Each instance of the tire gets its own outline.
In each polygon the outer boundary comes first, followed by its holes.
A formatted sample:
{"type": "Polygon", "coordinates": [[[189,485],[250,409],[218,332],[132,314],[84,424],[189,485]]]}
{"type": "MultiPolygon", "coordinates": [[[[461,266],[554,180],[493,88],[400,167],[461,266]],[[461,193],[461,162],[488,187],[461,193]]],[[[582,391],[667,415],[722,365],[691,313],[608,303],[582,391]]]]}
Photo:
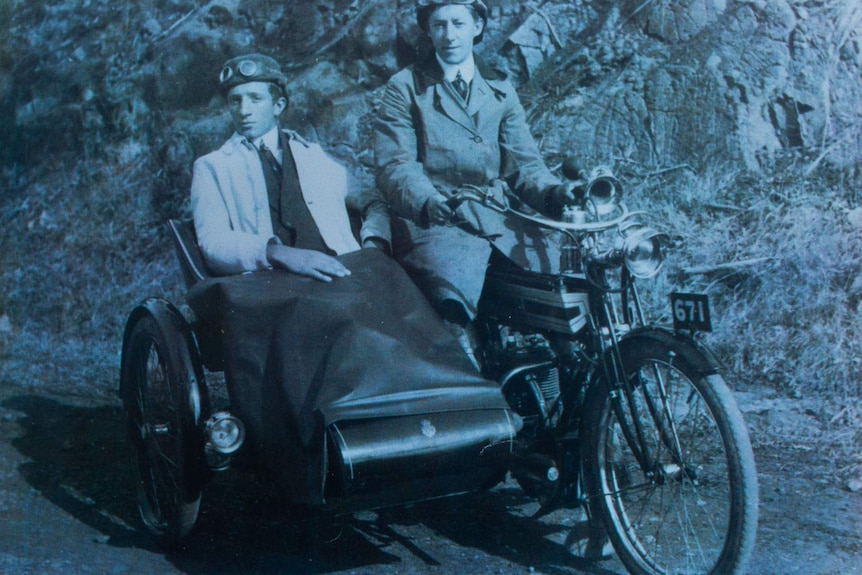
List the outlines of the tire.
{"type": "Polygon", "coordinates": [[[607,382],[599,383],[587,407],[582,435],[588,443],[584,470],[591,510],[599,515],[616,552],[632,575],[741,575],[753,549],[757,523],[758,489],[754,459],[745,423],[728,386],[719,374],[701,369],[708,361],[693,344],[681,344],[669,337],[635,337],[621,345],[622,362],[633,392],[629,399],[620,391],[618,409],[614,407],[607,382]],[[643,427],[644,442],[637,441],[631,414],[636,414],[643,427]],[[659,397],[660,381],[667,392],[667,411],[659,397]],[[648,462],[641,467],[639,458],[648,462]]]}
{"type": "Polygon", "coordinates": [[[197,519],[205,476],[203,461],[203,434],[200,424],[203,412],[201,390],[197,383],[202,382],[200,368],[192,362],[188,339],[183,332],[184,321],[172,308],[163,306],[132,315],[126,334],[122,360],[120,389],[130,448],[131,467],[139,512],[145,527],[163,547],[175,547],[193,528],[197,519]]]}

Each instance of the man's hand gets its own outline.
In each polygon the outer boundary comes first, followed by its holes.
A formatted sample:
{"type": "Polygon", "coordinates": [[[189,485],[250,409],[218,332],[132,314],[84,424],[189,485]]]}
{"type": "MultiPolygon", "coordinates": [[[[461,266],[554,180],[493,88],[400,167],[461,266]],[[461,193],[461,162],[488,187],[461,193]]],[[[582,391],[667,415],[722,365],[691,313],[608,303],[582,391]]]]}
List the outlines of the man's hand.
{"type": "Polygon", "coordinates": [[[333,277],[346,277],[352,273],[335,258],[318,251],[295,248],[278,244],[269,244],[267,248],[267,259],[273,267],[279,267],[300,275],[308,276],[323,282],[331,282],[333,277]]]}
{"type": "Polygon", "coordinates": [[[548,191],[547,201],[553,206],[557,208],[561,208],[565,206],[578,204],[579,199],[578,191],[582,197],[583,193],[581,189],[583,185],[583,181],[574,181],[552,186],[548,191]]]}
{"type": "Polygon", "coordinates": [[[455,212],[447,203],[447,198],[442,195],[437,195],[429,199],[426,205],[428,218],[428,222],[432,225],[446,225],[454,218],[455,212]]]}

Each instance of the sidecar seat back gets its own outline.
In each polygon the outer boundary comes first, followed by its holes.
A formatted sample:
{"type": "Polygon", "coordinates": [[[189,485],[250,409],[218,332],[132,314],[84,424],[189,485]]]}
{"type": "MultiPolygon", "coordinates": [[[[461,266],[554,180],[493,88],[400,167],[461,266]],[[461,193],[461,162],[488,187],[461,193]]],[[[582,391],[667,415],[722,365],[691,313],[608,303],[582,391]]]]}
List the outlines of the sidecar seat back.
{"type": "Polygon", "coordinates": [[[190,288],[198,282],[213,276],[206,264],[197,242],[193,222],[172,219],[168,221],[168,226],[171,232],[186,287],[190,288]]]}
{"type": "MultiPolygon", "coordinates": [[[[198,283],[214,276],[207,266],[197,242],[193,222],[170,219],[167,224],[174,242],[178,261],[186,288],[190,289],[198,283]]],[[[199,350],[202,363],[211,371],[220,371],[224,370],[224,364],[220,331],[217,326],[198,318],[193,318],[191,325],[199,350]]]]}

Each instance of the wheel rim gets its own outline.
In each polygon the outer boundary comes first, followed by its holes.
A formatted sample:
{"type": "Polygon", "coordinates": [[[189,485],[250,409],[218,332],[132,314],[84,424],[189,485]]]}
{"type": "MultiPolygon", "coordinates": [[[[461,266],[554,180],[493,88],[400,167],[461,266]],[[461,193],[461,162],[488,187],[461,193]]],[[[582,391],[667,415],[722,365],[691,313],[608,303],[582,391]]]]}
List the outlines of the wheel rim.
{"type": "Polygon", "coordinates": [[[622,415],[627,421],[619,422],[620,414],[611,409],[600,464],[601,481],[612,519],[618,526],[622,541],[646,572],[678,575],[711,573],[722,556],[731,519],[732,497],[727,453],[716,421],[704,399],[685,375],[667,363],[650,362],[642,365],[629,379],[634,383],[633,406],[628,401],[621,413],[631,414],[633,409],[644,423],[646,473],[625,438],[621,427],[630,423],[630,415],[622,415]],[[667,397],[667,410],[659,399],[663,394],[667,397]]]}
{"type": "Polygon", "coordinates": [[[154,533],[163,534],[170,530],[174,519],[181,510],[183,489],[182,480],[182,430],[175,407],[175,401],[165,365],[156,341],[151,338],[139,345],[133,368],[131,391],[127,407],[129,435],[133,444],[132,455],[136,481],[138,505],[143,521],[154,533]]]}

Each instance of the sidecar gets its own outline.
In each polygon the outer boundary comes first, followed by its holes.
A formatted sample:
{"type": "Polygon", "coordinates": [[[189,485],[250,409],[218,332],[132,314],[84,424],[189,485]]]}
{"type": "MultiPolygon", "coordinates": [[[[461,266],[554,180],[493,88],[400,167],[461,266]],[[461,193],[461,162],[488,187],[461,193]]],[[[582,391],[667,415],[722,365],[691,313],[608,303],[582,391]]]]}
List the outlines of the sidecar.
{"type": "Polygon", "coordinates": [[[353,275],[328,284],[274,270],[218,278],[209,273],[189,223],[169,221],[187,292],[183,313],[166,299],[150,298],[137,305],[128,318],[123,340],[120,389],[127,426],[138,507],[145,527],[166,546],[179,542],[196,524],[203,489],[212,475],[238,461],[256,472],[271,474],[283,500],[343,513],[480,490],[494,485],[505,476],[521,420],[509,408],[497,384],[480,376],[437,315],[400,267],[378,250],[363,250],[340,257],[353,275]],[[228,404],[216,406],[206,380],[224,376],[228,404]]]}

